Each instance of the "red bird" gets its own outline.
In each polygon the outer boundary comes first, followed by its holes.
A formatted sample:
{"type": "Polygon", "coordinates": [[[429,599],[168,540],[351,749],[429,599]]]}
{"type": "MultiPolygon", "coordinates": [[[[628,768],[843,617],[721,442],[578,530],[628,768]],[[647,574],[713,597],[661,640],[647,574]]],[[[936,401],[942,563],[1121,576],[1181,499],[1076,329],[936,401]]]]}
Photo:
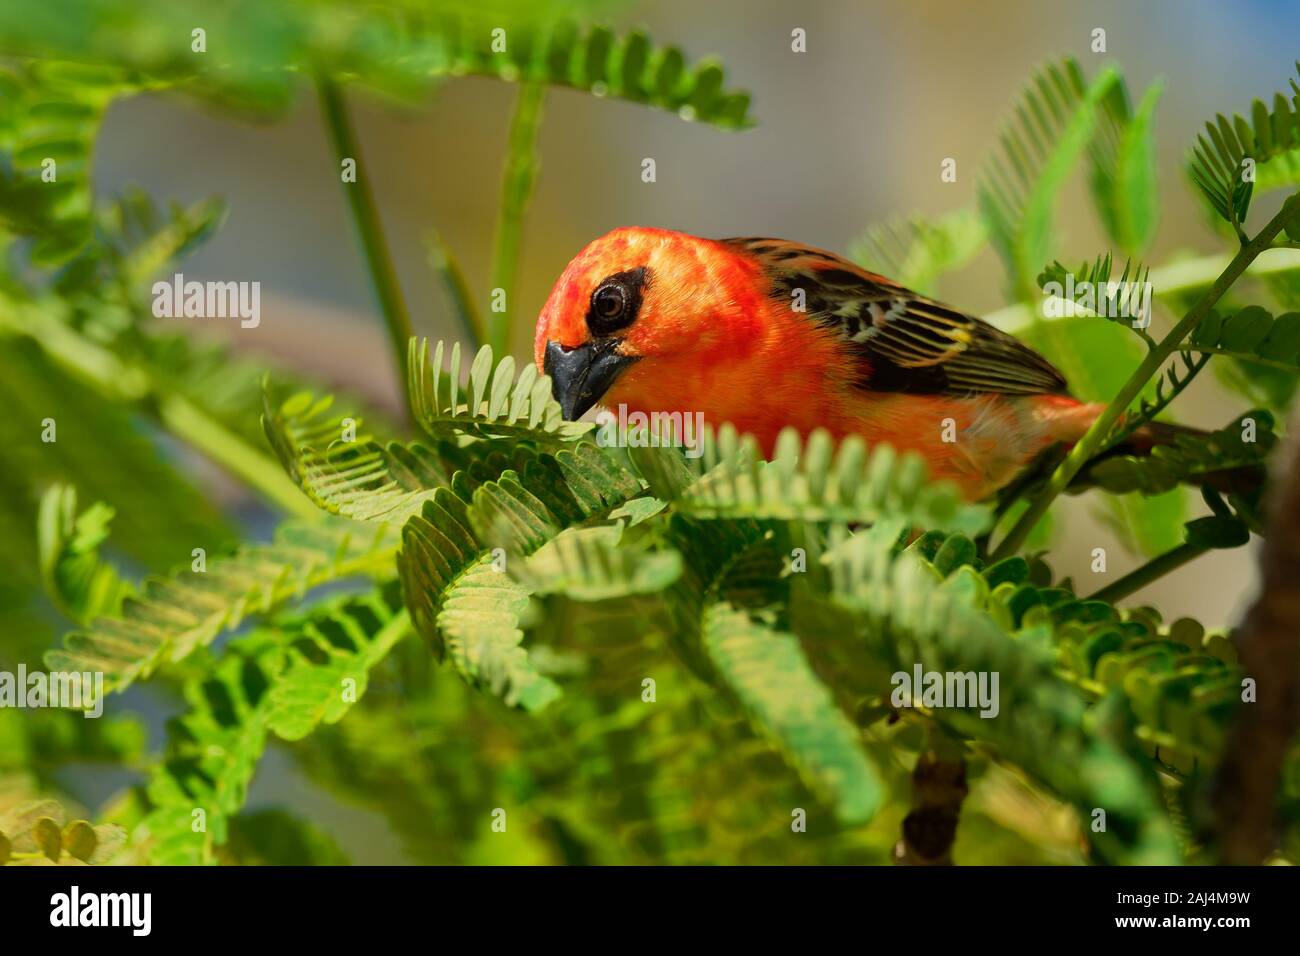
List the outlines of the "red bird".
{"type": "Polygon", "coordinates": [[[701,413],[712,426],[728,421],[755,436],[769,455],[782,428],[792,426],[806,434],[821,426],[838,439],[851,434],[923,455],[933,476],[953,480],[972,500],[988,496],[1013,479],[1050,445],[1079,439],[1103,407],[1073,400],[1061,373],[1039,354],[984,321],[913,292],[829,252],[774,238],[738,238],[714,241],[660,229],[620,228],[588,244],[566,267],[538,318],[534,361],[550,378],[566,419],[577,419],[596,403],[633,412],[701,413]]]}

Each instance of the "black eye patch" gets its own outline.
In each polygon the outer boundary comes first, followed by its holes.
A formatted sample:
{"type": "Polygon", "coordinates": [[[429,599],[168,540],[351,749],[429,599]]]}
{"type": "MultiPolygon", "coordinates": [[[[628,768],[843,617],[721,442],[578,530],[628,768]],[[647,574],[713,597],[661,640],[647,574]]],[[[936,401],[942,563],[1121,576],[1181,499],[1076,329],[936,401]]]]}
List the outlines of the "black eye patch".
{"type": "Polygon", "coordinates": [[[601,281],[592,292],[586,323],[593,337],[607,337],[629,326],[636,320],[641,304],[643,292],[649,282],[650,272],[645,266],[635,269],[612,274],[601,281]]]}

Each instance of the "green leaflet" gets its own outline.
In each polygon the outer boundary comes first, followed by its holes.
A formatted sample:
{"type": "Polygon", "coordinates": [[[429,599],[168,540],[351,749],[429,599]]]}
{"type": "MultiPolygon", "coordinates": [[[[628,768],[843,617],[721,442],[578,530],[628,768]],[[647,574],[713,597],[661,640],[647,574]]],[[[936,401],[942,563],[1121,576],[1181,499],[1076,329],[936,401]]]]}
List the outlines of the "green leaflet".
{"type": "Polygon", "coordinates": [[[549,678],[539,673],[521,644],[524,635],[518,624],[519,615],[528,604],[528,591],[493,565],[491,555],[479,559],[460,575],[444,597],[436,621],[452,662],[463,675],[502,698],[507,705],[534,711],[542,709],[560,694],[559,687],[549,678]]]}
{"type": "Polygon", "coordinates": [[[99,547],[108,537],[108,525],[114,514],[113,510],[99,501],[78,515],[75,488],[67,485],[54,485],[42,497],[38,519],[38,544],[41,568],[48,593],[57,600],[73,619],[84,625],[96,617],[118,613],[123,601],[134,593],[133,585],[121,578],[115,567],[100,558],[99,547]]]}
{"type": "Polygon", "coordinates": [[[814,791],[824,798],[845,826],[867,822],[878,808],[884,796],[879,775],[863,753],[858,742],[858,732],[835,706],[830,693],[810,668],[796,637],[764,626],[728,604],[719,602],[706,609],[702,627],[704,647],[720,674],[739,699],[759,730],[770,735],[814,791]]]}
{"type": "Polygon", "coordinates": [[[560,406],[552,397],[550,378],[539,374],[532,364],[525,365],[517,374],[514,358],[508,355],[494,366],[492,347],[482,346],[469,367],[467,388],[461,387],[461,349],[458,341],[448,348],[440,340],[430,354],[428,340],[412,339],[409,347],[407,393],[413,419],[430,436],[439,440],[462,435],[484,438],[521,437],[544,447],[558,447],[591,431],[590,424],[563,421],[560,406]]]}
{"type": "Polygon", "coordinates": [[[67,634],[62,648],[49,651],[44,660],[53,671],[103,671],[106,690],[120,690],[167,662],[178,660],[239,624],[247,615],[270,612],[287,601],[301,598],[311,588],[354,575],[389,575],[396,546],[395,532],[387,526],[370,527],[345,522],[327,521],[282,526],[272,544],[242,546],[233,555],[205,558],[201,572],[196,563],[169,576],[148,578],[139,588],[139,596],[125,602],[120,616],[95,620],[88,630],[67,634]]]}
{"type": "Polygon", "coordinates": [[[435,489],[450,481],[450,466],[437,452],[419,443],[402,444],[393,442],[384,447],[360,430],[361,422],[348,416],[336,418],[327,414],[333,402],[332,397],[319,398],[309,392],[299,392],[275,406],[267,392],[263,419],[266,436],[285,470],[314,503],[330,513],[360,521],[394,522],[398,526],[419,508],[435,489]]]}
{"type": "Polygon", "coordinates": [[[598,601],[659,592],[672,584],[681,573],[680,556],[672,550],[649,551],[621,545],[622,523],[588,528],[569,528],[544,544],[528,558],[512,567],[512,573],[536,595],[561,594],[575,601],[598,601]]]}
{"type": "Polygon", "coordinates": [[[286,654],[287,663],[268,693],[268,728],[285,740],[300,740],[312,732],[320,723],[333,724],[339,721],[353,704],[359,701],[368,686],[369,673],[411,629],[409,617],[404,609],[376,594],[343,602],[335,612],[316,612],[279,626],[278,639],[292,641],[286,654]]]}
{"type": "Polygon", "coordinates": [[[1086,262],[1074,270],[1069,270],[1058,261],[1054,261],[1039,274],[1037,282],[1040,289],[1062,297],[1073,288],[1072,302],[1096,315],[1116,322],[1136,332],[1146,340],[1144,319],[1149,321],[1150,303],[1144,300],[1142,291],[1149,282],[1150,269],[1132,260],[1126,260],[1119,276],[1113,278],[1113,261],[1108,252],[1090,263],[1086,262]]]}
{"type": "Polygon", "coordinates": [[[1289,98],[1281,92],[1274,95],[1272,107],[1257,99],[1252,104],[1249,120],[1238,114],[1229,118],[1221,114],[1205,124],[1205,133],[1199,137],[1186,162],[1189,175],[1209,205],[1224,221],[1239,225],[1245,222],[1256,180],[1253,166],[1282,156],[1300,147],[1300,87],[1293,78],[1289,83],[1294,95],[1289,98]]]}
{"type": "MultiPolygon", "coordinates": [[[[990,583],[959,555],[975,553],[966,543],[957,554],[948,542],[932,553],[937,562],[947,549],[952,556],[943,561],[955,570],[947,577],[925,558],[927,543],[918,542],[907,554],[897,554],[890,535],[853,535],[827,556],[835,602],[857,616],[870,649],[907,673],[919,662],[929,672],[999,674],[998,715],[982,719],[975,708],[933,710],[934,717],[961,733],[991,744],[1088,813],[1095,807],[1105,808],[1110,824],[1107,832],[1090,835],[1098,851],[1108,858],[1170,862],[1179,858],[1173,835],[1160,811],[1152,769],[1138,763],[1122,730],[1127,706],[1113,698],[1103,704],[1107,723],[1098,731],[1086,720],[1084,704],[1054,672],[1052,650],[1030,630],[1013,639],[1009,632],[1024,622],[1006,620],[1007,605],[1001,611],[985,610],[990,583]]],[[[998,586],[1016,591],[1018,587],[1009,581],[998,586]]]]}
{"type": "Polygon", "coordinates": [[[83,819],[68,820],[65,808],[56,800],[42,799],[10,803],[0,794],[0,865],[43,865],[54,864],[68,866],[106,864],[122,848],[126,835],[122,828],[113,824],[94,825],[83,819]]]}
{"type": "Polygon", "coordinates": [[[9,166],[0,176],[0,224],[4,229],[39,236],[32,250],[33,263],[43,266],[60,266],[83,249],[92,239],[93,222],[90,159],[99,126],[111,99],[136,88],[117,71],[94,66],[38,61],[0,71],[0,153],[8,157],[9,166]]]}
{"type": "Polygon", "coordinates": [[[169,725],[169,738],[163,761],[153,771],[146,790],[152,807],[133,839],[145,846],[151,862],[176,865],[213,862],[215,851],[230,838],[230,823],[243,806],[270,732],[288,740],[300,740],[322,723],[335,724],[365,692],[370,671],[409,630],[409,620],[391,593],[332,600],[301,615],[275,620],[232,642],[206,674],[188,681],[183,691],[190,709],[169,725]],[[196,811],[201,811],[204,828],[195,828],[196,811]]]}
{"type": "Polygon", "coordinates": [[[661,447],[631,447],[628,454],[656,496],[670,501],[679,513],[710,519],[757,519],[850,522],[871,522],[884,517],[907,517],[917,526],[979,533],[991,517],[986,506],[966,503],[955,488],[944,483],[928,483],[923,462],[915,453],[899,455],[885,444],[870,449],[854,435],[834,447],[827,432],[814,432],[804,444],[792,429],[781,434],[771,462],[763,462],[751,438],[738,436],[728,424],[719,431],[716,441],[706,437],[701,458],[687,458],[680,450],[661,447]]]}
{"type": "Polygon", "coordinates": [[[214,862],[214,849],[227,841],[229,820],[242,807],[267,741],[267,694],[269,676],[253,644],[238,641],[201,678],[188,682],[183,692],[190,709],[168,724],[168,742],[162,762],[153,772],[145,789],[152,808],[132,834],[132,843],[141,847],[151,862],[167,865],[195,865],[214,862]]]}
{"type": "Polygon", "coordinates": [[[904,286],[930,296],[937,295],[937,281],[941,276],[964,266],[982,250],[988,241],[984,223],[972,209],[961,209],[953,213],[932,220],[919,215],[891,220],[871,226],[849,246],[849,257],[869,270],[889,277],[904,286]]]}
{"type": "Polygon", "coordinates": [[[1135,111],[1129,108],[1127,90],[1122,82],[1112,89],[1112,105],[1104,111],[1104,131],[1093,143],[1090,184],[1094,204],[1109,238],[1127,254],[1138,254],[1149,246],[1157,227],[1159,197],[1155,166],[1154,115],[1164,86],[1158,82],[1149,87],[1135,111]]]}
{"type": "Polygon", "coordinates": [[[440,655],[447,654],[460,674],[473,684],[484,686],[513,705],[539,710],[556,697],[559,687],[536,671],[521,643],[523,634],[518,625],[518,614],[527,604],[529,592],[504,572],[504,549],[497,556],[483,549],[471,528],[468,503],[449,489],[439,489],[424,506],[420,515],[410,518],[403,530],[403,542],[398,565],[405,597],[416,631],[429,641],[440,655]]]}
{"type": "Polygon", "coordinates": [[[1115,89],[1124,81],[1114,69],[1104,69],[1094,81],[1087,83],[1077,62],[1070,58],[1044,66],[1030,81],[1013,117],[1007,121],[1000,135],[1001,150],[981,167],[977,196],[979,208],[993,245],[1003,259],[1014,294],[1025,300],[1033,296],[1033,276],[1051,253],[1052,214],[1056,198],[1076,161],[1093,141],[1098,114],[1115,110],[1120,100],[1115,89]]]}
{"type": "Polygon", "coordinates": [[[359,9],[341,0],[270,0],[215,10],[197,0],[143,0],[125,14],[108,0],[69,0],[57,21],[34,21],[15,10],[0,11],[0,29],[12,49],[39,49],[52,58],[106,63],[141,74],[147,85],[174,87],[239,112],[278,113],[289,109],[302,74],[319,69],[335,75],[364,77],[367,85],[411,100],[425,94],[434,80],[470,74],[569,87],[677,112],[681,117],[732,130],[750,126],[748,93],[726,89],[723,67],[712,57],[689,65],[677,47],[655,45],[641,29],[618,34],[605,27],[580,25],[567,18],[565,9],[526,3],[497,4],[490,14],[467,10],[464,5],[433,0],[417,9],[394,0],[379,0],[359,9]],[[204,23],[212,52],[203,57],[191,54],[191,29],[204,23]],[[222,37],[245,36],[246,43],[221,45],[222,37]]]}
{"type": "MultiPolygon", "coordinates": [[[[1012,557],[986,568],[974,556],[973,544],[962,537],[937,534],[920,537],[908,550],[938,572],[976,608],[985,611],[1009,636],[1033,642],[1038,629],[1047,628],[1055,635],[1057,671],[1095,700],[1115,691],[1125,696],[1137,722],[1135,733],[1152,755],[1188,774],[1200,763],[1215,763],[1223,743],[1225,729],[1240,688],[1234,646],[1220,634],[1209,634],[1197,622],[1184,618],[1164,626],[1158,613],[1148,607],[1120,611],[1105,602],[1077,597],[1069,585],[1053,585],[1046,575],[1036,574],[1025,558],[1012,557]]],[[[1238,529],[1223,518],[1200,518],[1188,525],[1188,538],[1219,548],[1241,543],[1238,529]]],[[[859,563],[875,552],[856,545],[853,554],[836,556],[836,573],[849,573],[840,587],[852,589],[855,578],[869,575],[859,563]]]]}
{"type": "Polygon", "coordinates": [[[1225,355],[1244,363],[1247,371],[1263,367],[1300,375],[1300,312],[1288,312],[1274,317],[1260,306],[1248,306],[1226,316],[1212,311],[1192,334],[1188,351],[1199,351],[1207,355],[1225,355]]]}
{"type": "Polygon", "coordinates": [[[464,677],[527,709],[541,709],[558,694],[558,686],[538,673],[522,647],[518,616],[528,602],[528,589],[506,573],[509,564],[520,562],[560,533],[565,524],[604,514],[641,493],[641,484],[594,445],[582,442],[570,449],[527,459],[522,471],[507,470],[496,480],[478,484],[462,472],[448,488],[438,489],[403,529],[403,546],[398,563],[406,598],[417,630],[441,652],[445,650],[464,677]]]}
{"type": "Polygon", "coordinates": [[[1122,456],[1104,459],[1089,468],[1089,477],[1108,490],[1118,494],[1137,491],[1152,495],[1168,491],[1180,484],[1196,484],[1220,472],[1254,466],[1261,468],[1277,439],[1272,432],[1273,416],[1264,410],[1252,410],[1237,418],[1220,430],[1206,434],[1177,435],[1170,444],[1158,446],[1146,457],[1122,456]]]}

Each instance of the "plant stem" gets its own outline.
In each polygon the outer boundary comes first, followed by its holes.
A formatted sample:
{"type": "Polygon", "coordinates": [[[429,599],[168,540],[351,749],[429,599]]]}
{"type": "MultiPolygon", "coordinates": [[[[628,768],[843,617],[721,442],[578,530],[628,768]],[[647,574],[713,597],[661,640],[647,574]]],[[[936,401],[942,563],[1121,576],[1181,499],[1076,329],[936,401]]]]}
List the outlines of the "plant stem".
{"type": "Polygon", "coordinates": [[[158,416],[164,426],[216,462],[220,463],[233,474],[241,478],[286,512],[303,518],[320,518],[322,512],[287,477],[277,462],[253,449],[237,434],[184,398],[174,395],[165,395],[158,400],[158,416]]]}
{"type": "Polygon", "coordinates": [[[1190,354],[1215,355],[1228,356],[1242,362],[1254,364],[1291,373],[1297,373],[1297,364],[1267,358],[1254,354],[1217,347],[1198,346],[1192,347],[1180,346],[1177,351],[1190,354]]]}
{"type": "Polygon", "coordinates": [[[413,336],[413,329],[382,227],[373,193],[369,184],[368,169],[361,158],[360,147],[341,92],[329,77],[317,76],[316,83],[324,123],[339,163],[349,159],[354,160],[357,173],[355,182],[344,182],[343,186],[361,241],[375,292],[378,298],[389,336],[399,382],[405,385],[408,342],[413,336]]]}
{"type": "Polygon", "coordinates": [[[498,358],[508,354],[510,346],[511,316],[514,311],[514,298],[523,218],[531,199],[538,167],[537,142],[546,88],[538,83],[520,83],[509,134],[509,143],[495,229],[491,278],[492,289],[504,291],[504,310],[491,312],[487,324],[487,341],[498,358]]]}
{"type": "Polygon", "coordinates": [[[1089,596],[1085,599],[1112,603],[1129,596],[1149,584],[1204,554],[1208,549],[1199,545],[1184,543],[1154,558],[1089,596]]]}
{"type": "Polygon", "coordinates": [[[487,335],[480,313],[474,302],[472,293],[458,262],[448,247],[437,233],[430,233],[426,238],[426,246],[430,266],[440,278],[465,333],[476,349],[486,343],[487,335]]]}
{"type": "Polygon", "coordinates": [[[1300,209],[1300,193],[1288,198],[1276,216],[1248,243],[1240,249],[1217,279],[1177,324],[1143,360],[1114,398],[1072,449],[1041,491],[995,550],[993,560],[1000,560],[1016,552],[1055,499],[1065,488],[1083,466],[1100,448],[1113,428],[1147,384],[1190,333],[1194,330],[1223,295],[1300,209]]]}
{"type": "Polygon", "coordinates": [[[161,424],[178,437],[233,474],[244,479],[270,501],[288,513],[307,518],[319,518],[320,510],[292,483],[275,461],[191,401],[159,385],[146,368],[120,360],[115,354],[81,336],[60,321],[44,320],[34,314],[29,322],[12,323],[12,331],[32,337],[55,363],[106,397],[144,407],[155,414],[161,424]]]}

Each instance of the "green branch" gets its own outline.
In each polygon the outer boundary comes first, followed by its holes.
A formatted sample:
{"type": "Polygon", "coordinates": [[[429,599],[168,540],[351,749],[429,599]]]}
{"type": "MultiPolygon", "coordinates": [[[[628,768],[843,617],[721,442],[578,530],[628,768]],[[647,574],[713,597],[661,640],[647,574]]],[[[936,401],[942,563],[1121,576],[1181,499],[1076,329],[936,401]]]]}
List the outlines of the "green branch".
{"type": "Polygon", "coordinates": [[[378,298],[389,336],[399,382],[407,380],[405,366],[408,343],[414,334],[388,247],[384,237],[378,211],[358,142],[341,92],[331,79],[321,76],[316,81],[323,120],[339,164],[348,159],[354,160],[357,174],[355,182],[345,182],[343,186],[361,241],[375,291],[378,298]]]}
{"type": "Polygon", "coordinates": [[[1114,603],[1128,596],[1207,552],[1208,548],[1199,544],[1184,543],[1152,559],[1110,584],[1089,596],[1086,600],[1114,603]]]}
{"type": "Polygon", "coordinates": [[[1258,255],[1270,246],[1274,238],[1300,211],[1300,193],[1289,197],[1275,217],[1248,243],[1241,248],[1218,278],[1155,349],[1151,350],[1118,393],[1054,472],[1046,485],[995,550],[993,561],[1015,554],[1055,499],[1093,455],[1101,448],[1111,431],[1150,380],[1158,373],[1163,365],[1258,255]]]}
{"type": "Polygon", "coordinates": [[[523,83],[519,87],[509,135],[508,153],[504,168],[502,188],[495,229],[491,281],[491,289],[504,291],[504,308],[500,311],[493,309],[487,322],[487,342],[498,356],[508,355],[518,267],[518,256],[522,238],[523,217],[531,200],[538,166],[537,141],[545,95],[545,87],[535,83],[523,83]]]}
{"type": "Polygon", "coordinates": [[[246,482],[287,513],[307,518],[319,518],[320,512],[287,477],[277,462],[200,407],[160,385],[145,367],[123,361],[101,346],[81,336],[62,322],[43,319],[34,310],[21,321],[4,322],[5,312],[0,309],[0,329],[32,337],[54,362],[107,398],[138,405],[153,413],[162,425],[181,440],[246,482]]]}

